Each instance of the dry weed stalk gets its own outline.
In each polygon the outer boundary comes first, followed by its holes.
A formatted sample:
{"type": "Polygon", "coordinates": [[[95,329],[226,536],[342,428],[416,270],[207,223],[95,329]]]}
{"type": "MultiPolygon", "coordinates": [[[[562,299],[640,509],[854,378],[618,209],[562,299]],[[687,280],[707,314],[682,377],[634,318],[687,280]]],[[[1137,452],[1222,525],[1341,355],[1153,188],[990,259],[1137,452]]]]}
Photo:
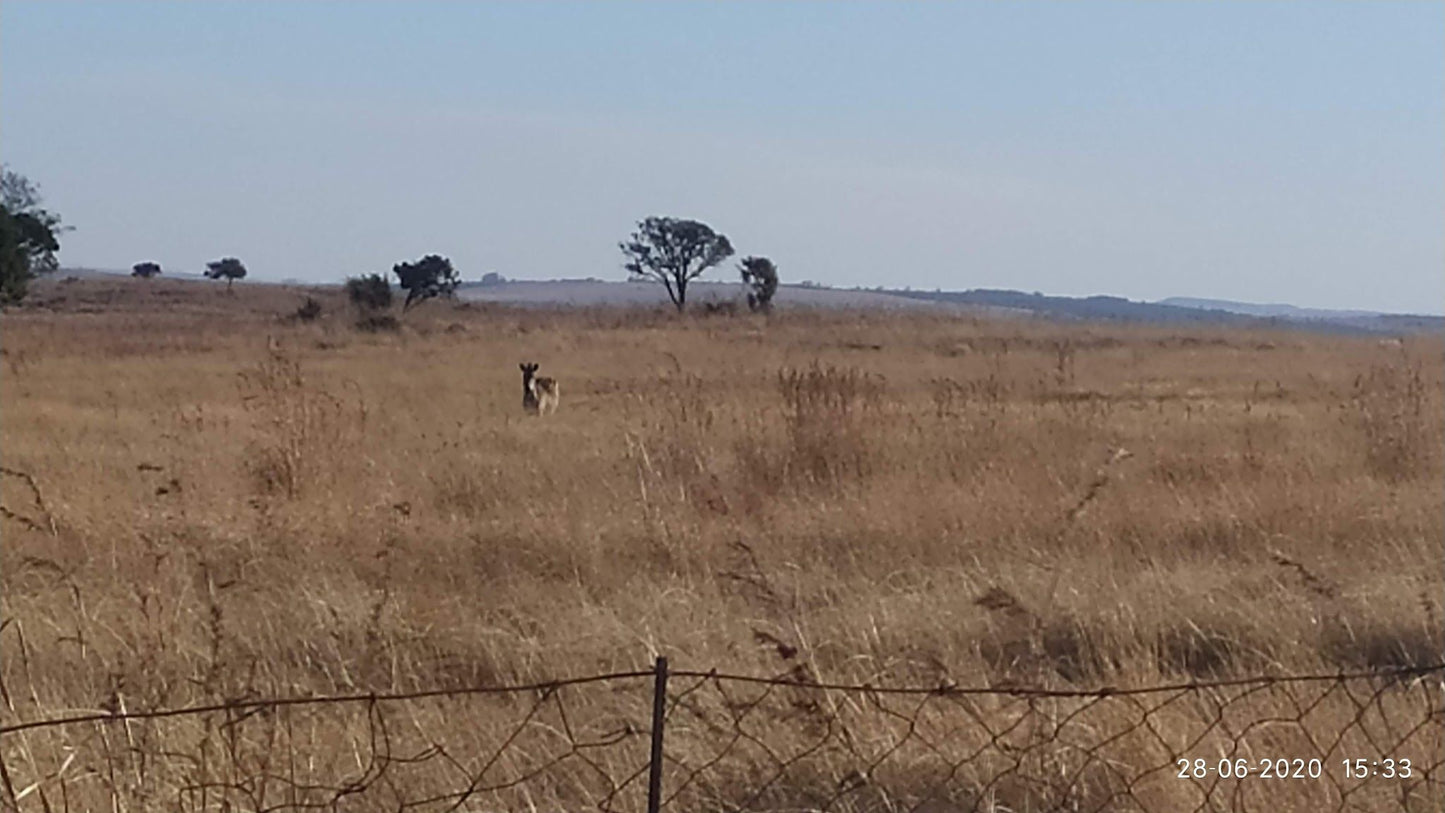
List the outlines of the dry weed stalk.
{"type": "Polygon", "coordinates": [[[34,477],[28,473],[8,467],[0,466],[0,474],[18,479],[25,483],[32,495],[34,504],[39,510],[43,518],[43,524],[0,505],[0,515],[18,522],[33,530],[47,530],[52,537],[58,533],[54,516],[48,507],[41,490],[34,477]]]}
{"type": "Polygon", "coordinates": [[[1106,484],[1110,481],[1113,468],[1121,462],[1133,456],[1131,452],[1123,448],[1117,448],[1110,451],[1108,458],[1095,472],[1084,492],[1072,506],[1066,511],[1065,516],[1066,521],[1071,523],[1078,519],[1091,503],[1098,498],[1106,484]]]}
{"type": "Polygon", "coordinates": [[[336,476],[335,465],[354,442],[354,432],[361,424],[348,422],[346,403],[329,392],[309,383],[303,374],[301,363],[278,348],[274,348],[257,366],[241,373],[242,403],[253,417],[253,424],[260,437],[250,464],[251,475],[263,494],[279,492],[289,499],[296,500],[304,488],[317,485],[336,476]]]}
{"type": "Polygon", "coordinates": [[[1419,362],[1404,358],[1395,363],[1374,365],[1366,372],[1355,377],[1349,399],[1347,417],[1361,438],[1366,465],[1371,473],[1388,482],[1397,483],[1420,476],[1427,470],[1440,444],[1440,423],[1437,412],[1433,420],[1429,416],[1425,378],[1419,362]]]}

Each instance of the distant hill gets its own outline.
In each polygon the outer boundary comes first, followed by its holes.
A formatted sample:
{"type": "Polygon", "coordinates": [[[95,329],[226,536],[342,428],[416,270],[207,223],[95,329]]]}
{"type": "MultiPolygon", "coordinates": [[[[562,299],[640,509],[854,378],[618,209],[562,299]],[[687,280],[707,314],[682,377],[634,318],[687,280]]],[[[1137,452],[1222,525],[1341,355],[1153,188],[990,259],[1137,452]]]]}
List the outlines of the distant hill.
{"type": "Polygon", "coordinates": [[[1161,300],[1159,304],[1276,319],[1292,322],[1317,323],[1374,332],[1388,333],[1445,331],[1445,317],[1429,315],[1396,314],[1362,310],[1344,310],[1303,308],[1287,304],[1256,304],[1225,300],[1174,297],[1161,300]]]}
{"type": "Polygon", "coordinates": [[[1155,323],[1216,324],[1249,327],[1300,327],[1330,332],[1394,334],[1412,332],[1445,332],[1445,317],[1422,315],[1383,314],[1365,311],[1333,311],[1297,308],[1289,305],[1253,305],[1216,300],[1173,298],[1157,302],[1138,302],[1111,296],[1065,297],[1026,293],[1018,291],[978,289],[960,292],[892,291],[888,293],[931,301],[991,306],[1026,311],[1049,318],[1074,319],[1098,319],[1155,323]]]}
{"type": "Polygon", "coordinates": [[[1171,297],[1159,301],[1159,304],[1206,310],[1216,310],[1267,318],[1314,319],[1329,319],[1352,318],[1381,315],[1379,313],[1365,310],[1338,310],[1303,308],[1287,304],[1260,304],[1223,300],[1182,297],[1171,297]]]}
{"type": "Polygon", "coordinates": [[[896,295],[930,301],[967,305],[989,306],[1027,312],[1039,316],[1064,319],[1100,319],[1164,323],[1204,323],[1254,325],[1261,321],[1254,318],[1222,311],[1208,311],[1171,305],[1134,301],[1112,296],[1095,296],[1080,298],[1047,295],[1010,290],[975,289],[961,292],[941,291],[890,291],[896,295]]]}

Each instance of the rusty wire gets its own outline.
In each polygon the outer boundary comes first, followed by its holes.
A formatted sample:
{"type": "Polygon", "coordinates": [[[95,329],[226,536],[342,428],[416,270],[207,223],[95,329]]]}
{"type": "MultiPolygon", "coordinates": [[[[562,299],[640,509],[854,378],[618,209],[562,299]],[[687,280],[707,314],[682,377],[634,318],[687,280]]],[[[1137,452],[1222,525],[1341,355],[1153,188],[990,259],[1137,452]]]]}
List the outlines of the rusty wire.
{"type": "MultiPolygon", "coordinates": [[[[1064,690],[1022,687],[881,687],[677,670],[665,703],[663,809],[943,813],[1020,811],[1209,810],[1309,811],[1445,810],[1445,665],[1387,671],[1257,677],[1132,688],[1064,690]]],[[[0,724],[0,764],[6,809],[319,810],[642,810],[645,803],[652,671],[635,671],[518,685],[319,697],[282,697],[178,708],[75,715],[0,724]]]]}

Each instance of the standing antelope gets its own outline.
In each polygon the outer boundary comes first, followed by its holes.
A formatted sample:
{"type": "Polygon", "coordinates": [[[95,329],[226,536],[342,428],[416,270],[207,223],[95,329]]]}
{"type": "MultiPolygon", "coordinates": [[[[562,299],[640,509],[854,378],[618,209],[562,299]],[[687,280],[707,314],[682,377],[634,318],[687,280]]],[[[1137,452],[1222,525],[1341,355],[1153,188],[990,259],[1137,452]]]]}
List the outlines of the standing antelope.
{"type": "Polygon", "coordinates": [[[523,376],[523,407],[526,412],[533,415],[543,415],[556,410],[560,399],[559,385],[555,379],[547,377],[539,377],[535,375],[539,365],[535,363],[523,363],[519,365],[523,376]]]}

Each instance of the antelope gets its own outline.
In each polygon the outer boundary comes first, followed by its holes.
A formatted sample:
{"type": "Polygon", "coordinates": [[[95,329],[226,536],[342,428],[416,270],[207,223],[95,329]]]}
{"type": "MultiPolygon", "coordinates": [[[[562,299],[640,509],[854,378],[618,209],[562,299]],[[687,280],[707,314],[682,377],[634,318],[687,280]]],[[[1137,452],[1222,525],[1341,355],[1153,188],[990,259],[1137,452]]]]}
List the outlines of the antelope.
{"type": "Polygon", "coordinates": [[[555,379],[548,377],[539,377],[535,375],[539,365],[535,363],[520,363],[523,379],[523,407],[526,412],[533,415],[543,415],[556,410],[560,399],[559,385],[555,379]]]}

